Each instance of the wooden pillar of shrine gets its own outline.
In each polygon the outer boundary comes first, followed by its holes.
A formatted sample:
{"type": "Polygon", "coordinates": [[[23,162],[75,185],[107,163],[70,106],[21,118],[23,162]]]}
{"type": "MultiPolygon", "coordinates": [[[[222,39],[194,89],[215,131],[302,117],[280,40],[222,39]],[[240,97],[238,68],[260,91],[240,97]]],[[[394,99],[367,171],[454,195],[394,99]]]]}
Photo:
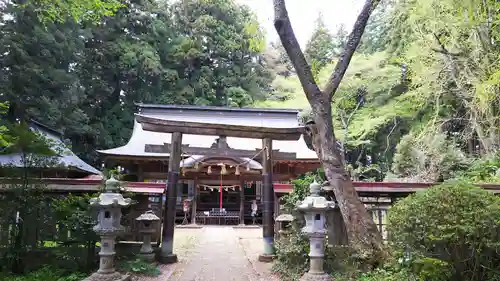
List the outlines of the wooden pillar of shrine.
{"type": "Polygon", "coordinates": [[[262,167],[263,165],[262,176],[262,182],[263,186],[262,190],[263,220],[263,229],[264,251],[259,257],[259,261],[264,262],[271,262],[274,257],[274,191],[272,174],[273,170],[272,151],[272,139],[268,138],[264,138],[262,144],[263,142],[262,167]]]}
{"type": "Polygon", "coordinates": [[[239,192],[240,198],[240,202],[239,221],[240,221],[239,223],[240,225],[244,225],[244,203],[245,202],[244,189],[245,182],[243,176],[241,176],[239,177],[240,183],[239,182],[240,186],[239,192]]]}
{"type": "Polygon", "coordinates": [[[193,181],[194,188],[193,191],[192,207],[191,222],[192,224],[196,224],[196,215],[197,209],[198,191],[198,181],[196,177],[193,181]]]}
{"type": "Polygon", "coordinates": [[[163,264],[174,263],[178,261],[176,254],[173,253],[173,248],[174,234],[176,210],[177,196],[177,186],[180,175],[181,147],[182,141],[182,134],[178,132],[173,132],[171,139],[171,147],[168,170],[167,183],[167,197],[165,203],[165,210],[163,220],[163,228],[161,250],[158,256],[158,261],[163,264]]]}

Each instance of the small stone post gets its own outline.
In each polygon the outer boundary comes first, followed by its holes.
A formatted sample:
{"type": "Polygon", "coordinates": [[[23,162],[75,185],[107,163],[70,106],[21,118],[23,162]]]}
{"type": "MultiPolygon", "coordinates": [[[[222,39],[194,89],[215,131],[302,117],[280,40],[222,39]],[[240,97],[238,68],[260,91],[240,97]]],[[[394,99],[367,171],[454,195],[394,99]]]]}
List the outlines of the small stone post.
{"type": "Polygon", "coordinates": [[[304,213],[306,224],[302,231],[310,238],[310,251],[309,255],[310,259],[310,270],[301,277],[300,281],[331,281],[331,276],[325,273],[323,269],[324,257],[324,246],[327,230],[325,227],[325,222],[326,212],[331,210],[334,207],[335,203],[331,201],[328,201],[323,197],[318,194],[321,190],[321,185],[315,182],[310,185],[310,191],[311,195],[307,197],[297,205],[298,210],[304,213]]]}
{"type": "Polygon", "coordinates": [[[98,209],[98,223],[92,228],[101,238],[101,245],[99,254],[100,258],[100,263],[98,271],[83,281],[123,281],[130,280],[130,276],[126,275],[124,276],[116,272],[114,262],[115,254],[115,240],[118,235],[124,233],[124,228],[120,223],[122,214],[120,208],[129,206],[132,203],[130,198],[125,199],[118,191],[120,182],[112,177],[105,182],[105,191],[99,195],[99,197],[90,199],[90,206],[98,209]]]}
{"type": "Polygon", "coordinates": [[[140,250],[140,256],[144,259],[151,262],[154,261],[155,255],[151,243],[151,236],[156,230],[156,223],[160,221],[159,217],[155,215],[153,211],[149,210],[137,217],[136,221],[140,222],[140,233],[143,234],[143,244],[140,250]]]}

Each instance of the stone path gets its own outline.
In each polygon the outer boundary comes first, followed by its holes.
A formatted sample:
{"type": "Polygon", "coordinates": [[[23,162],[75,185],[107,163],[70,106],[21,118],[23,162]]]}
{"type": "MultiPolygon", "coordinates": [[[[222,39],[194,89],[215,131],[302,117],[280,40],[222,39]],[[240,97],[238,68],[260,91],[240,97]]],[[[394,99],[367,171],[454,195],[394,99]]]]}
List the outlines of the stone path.
{"type": "Polygon", "coordinates": [[[271,263],[258,263],[258,255],[263,251],[262,228],[252,228],[234,229],[229,226],[207,226],[201,229],[176,228],[174,236],[174,252],[178,255],[179,263],[159,266],[162,275],[155,277],[140,276],[133,281],[278,281],[279,279],[271,273],[271,263]]]}
{"type": "Polygon", "coordinates": [[[174,272],[168,280],[171,281],[265,281],[270,279],[265,277],[266,273],[260,273],[255,269],[245,251],[239,240],[238,232],[246,230],[244,229],[236,230],[231,227],[223,227],[212,226],[197,230],[201,232],[196,246],[193,251],[187,259],[178,264],[174,272]]]}

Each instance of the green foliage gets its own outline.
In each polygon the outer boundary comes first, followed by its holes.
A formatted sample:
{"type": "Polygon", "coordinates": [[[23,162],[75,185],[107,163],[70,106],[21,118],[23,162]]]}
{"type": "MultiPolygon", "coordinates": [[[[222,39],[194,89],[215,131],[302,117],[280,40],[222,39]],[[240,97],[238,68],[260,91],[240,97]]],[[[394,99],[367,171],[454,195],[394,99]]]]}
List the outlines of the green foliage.
{"type": "Polygon", "coordinates": [[[290,76],[294,71],[293,66],[289,58],[286,53],[286,51],[279,40],[276,42],[272,42],[265,50],[262,55],[263,65],[278,76],[275,78],[286,78],[290,76]]]}
{"type": "Polygon", "coordinates": [[[309,243],[307,237],[300,232],[300,229],[303,225],[302,215],[296,211],[296,205],[311,193],[309,191],[309,186],[315,179],[320,177],[317,173],[309,173],[292,182],[294,187],[291,193],[284,195],[281,200],[287,211],[288,212],[294,214],[296,218],[292,223],[292,229],[286,236],[282,236],[275,242],[276,254],[276,258],[273,264],[273,271],[278,272],[283,280],[298,280],[308,267],[308,263],[309,243]]]}
{"type": "Polygon", "coordinates": [[[415,265],[415,270],[423,276],[446,276],[447,269],[451,275],[447,280],[459,278],[463,280],[496,280],[494,273],[499,271],[498,266],[499,262],[497,253],[500,248],[498,241],[498,232],[500,228],[500,198],[487,191],[465,182],[450,182],[436,187],[420,192],[403,199],[393,206],[389,214],[389,223],[388,230],[391,234],[391,242],[396,249],[407,253],[406,262],[415,265]]]}
{"type": "Polygon", "coordinates": [[[279,274],[282,280],[298,280],[307,269],[309,264],[309,259],[308,255],[309,251],[309,242],[306,236],[305,236],[298,231],[292,231],[286,236],[282,237],[275,242],[276,254],[276,258],[273,264],[273,270],[279,274]]]}
{"type": "Polygon", "coordinates": [[[128,272],[130,272],[136,274],[140,274],[148,276],[157,276],[161,274],[161,273],[157,266],[148,262],[143,260],[143,259],[138,258],[134,260],[125,261],[120,264],[120,268],[128,272]]]}
{"type": "Polygon", "coordinates": [[[34,5],[40,8],[36,10],[42,22],[63,22],[69,18],[71,18],[76,21],[91,21],[95,23],[99,21],[103,17],[108,16],[112,16],[119,8],[125,6],[120,1],[114,0],[61,0],[57,1],[51,0],[33,0],[28,1],[28,5],[34,5]]]}
{"type": "MultiPolygon", "coordinates": [[[[422,123],[437,130],[444,130],[461,137],[464,144],[472,139],[481,143],[483,154],[494,154],[498,146],[499,121],[497,117],[500,104],[498,79],[494,78],[499,69],[500,48],[498,46],[498,6],[498,1],[486,1],[472,0],[464,1],[448,0],[444,1],[426,0],[424,1],[395,1],[390,21],[393,23],[391,32],[397,53],[403,57],[411,71],[410,76],[412,87],[418,92],[429,97],[427,107],[432,118],[422,123]]],[[[478,148],[474,148],[469,153],[475,153],[478,148]]]]}
{"type": "Polygon", "coordinates": [[[74,234],[65,241],[61,241],[61,243],[69,243],[73,242],[94,244],[98,241],[98,237],[92,229],[96,222],[89,204],[89,201],[92,196],[87,194],[86,195],[76,196],[70,194],[62,198],[61,198],[52,201],[52,208],[55,212],[57,220],[64,225],[67,230],[71,231],[74,234]]]}
{"type": "Polygon", "coordinates": [[[417,272],[419,277],[424,280],[441,281],[446,281],[452,279],[452,269],[449,263],[439,259],[430,257],[423,257],[419,258],[415,258],[412,263],[412,271],[417,272]]]}
{"type": "Polygon", "coordinates": [[[426,134],[420,138],[414,134],[408,134],[402,138],[396,148],[392,166],[392,171],[401,178],[410,179],[417,181],[430,182],[441,181],[451,179],[458,175],[459,171],[464,170],[468,163],[467,158],[454,141],[441,134],[426,134]]]}
{"type": "Polygon", "coordinates": [[[401,280],[410,281],[431,281],[431,279],[427,280],[418,278],[413,274],[407,270],[394,268],[380,268],[371,272],[365,273],[353,273],[349,274],[343,273],[334,273],[334,280],[343,281],[403,281],[401,280]]]}
{"type": "MultiPolygon", "coordinates": [[[[315,28],[310,38],[305,47],[304,54],[306,58],[311,65],[313,70],[313,73],[317,74],[324,67],[331,62],[338,53],[337,45],[335,43],[335,39],[330,33],[325,24],[321,15],[320,15],[316,21],[315,28]]],[[[341,38],[340,40],[345,40],[345,38],[341,38]]]]}
{"type": "Polygon", "coordinates": [[[6,123],[8,131],[3,137],[9,145],[3,148],[2,153],[15,153],[21,156],[19,165],[6,164],[1,167],[4,175],[21,180],[10,185],[8,190],[0,196],[0,224],[9,226],[7,235],[8,239],[4,241],[0,250],[1,269],[11,271],[15,273],[24,273],[26,265],[25,261],[30,250],[37,246],[38,240],[32,240],[33,236],[29,233],[34,229],[41,228],[47,223],[50,216],[50,209],[47,196],[42,190],[46,187],[35,179],[40,175],[33,172],[33,167],[51,167],[59,164],[55,156],[57,152],[52,149],[51,142],[42,135],[30,130],[26,123],[6,123]]]}
{"type": "Polygon", "coordinates": [[[474,160],[467,170],[460,176],[465,179],[475,183],[496,183],[500,182],[500,153],[482,159],[478,159],[474,160]]]}
{"type": "Polygon", "coordinates": [[[228,0],[207,1],[195,0],[170,2],[140,1],[117,2],[113,0],[63,1],[35,0],[22,7],[10,2],[0,7],[0,37],[0,66],[4,71],[0,79],[1,102],[7,102],[10,106],[6,116],[12,120],[18,119],[25,120],[32,118],[63,133],[77,155],[95,166],[99,165],[96,150],[124,145],[130,136],[137,102],[172,104],[247,106],[268,96],[273,75],[263,64],[264,37],[256,17],[247,7],[228,0]],[[48,16],[55,20],[43,20],[48,16]],[[87,24],[89,19],[95,24],[87,24]],[[81,8],[85,13],[79,14],[81,8]]]}
{"type": "MultiPolygon", "coordinates": [[[[2,150],[2,154],[21,153],[27,156],[36,156],[34,155],[50,157],[54,156],[60,151],[54,151],[52,147],[53,142],[39,133],[32,131],[29,127],[27,123],[14,123],[7,125],[8,134],[3,135],[3,139],[9,144],[2,150]]],[[[33,163],[23,163],[27,166],[31,165],[33,163]]],[[[42,161],[37,158],[36,160],[42,161]]]]}
{"type": "MultiPolygon", "coordinates": [[[[380,178],[392,170],[398,180],[417,180],[438,181],[453,177],[471,161],[470,154],[488,158],[499,148],[499,124],[498,114],[500,106],[499,36],[498,1],[487,1],[471,0],[466,1],[446,0],[404,1],[381,1],[370,19],[361,44],[350,65],[332,104],[336,137],[346,142],[346,161],[355,168],[377,164],[381,172],[380,178]],[[396,146],[401,141],[400,147],[413,146],[413,157],[396,151],[396,146]],[[359,101],[355,93],[366,86],[366,94],[360,106],[352,113],[359,101]],[[411,171],[405,170],[404,165],[412,166],[411,171]],[[395,152],[398,158],[392,162],[395,152]],[[407,141],[412,138],[411,144],[407,141]]],[[[280,77],[276,78],[275,83],[287,86],[286,101],[266,101],[258,106],[310,108],[295,75],[285,80],[280,77]]],[[[333,69],[333,64],[328,64],[318,72],[319,64],[313,60],[312,67],[320,83],[325,84],[333,69]]],[[[328,55],[322,54],[321,59],[332,60],[328,55]]]]}
{"type": "Polygon", "coordinates": [[[40,280],[49,281],[79,281],[85,278],[87,276],[82,273],[68,273],[56,268],[47,266],[23,276],[7,276],[1,279],[5,281],[42,281],[40,280]]]}
{"type": "Polygon", "coordinates": [[[295,208],[297,203],[303,200],[309,193],[309,185],[314,182],[314,180],[318,177],[317,173],[309,173],[293,181],[292,182],[293,186],[293,190],[289,193],[284,195],[281,200],[286,208],[291,211],[295,208]]]}
{"type": "Polygon", "coordinates": [[[93,230],[93,226],[96,224],[95,215],[89,204],[90,195],[75,196],[70,194],[62,198],[52,199],[51,206],[52,214],[52,222],[57,222],[59,228],[58,235],[51,239],[56,239],[57,243],[52,250],[53,258],[50,263],[69,270],[89,272],[96,267],[96,244],[99,238],[93,230]]]}

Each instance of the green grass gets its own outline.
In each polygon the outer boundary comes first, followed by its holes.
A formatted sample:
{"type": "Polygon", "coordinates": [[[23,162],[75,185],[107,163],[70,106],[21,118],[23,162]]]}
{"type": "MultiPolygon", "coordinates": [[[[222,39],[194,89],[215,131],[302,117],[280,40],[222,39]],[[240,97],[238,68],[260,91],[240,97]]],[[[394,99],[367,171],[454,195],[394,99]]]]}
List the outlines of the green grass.
{"type": "Polygon", "coordinates": [[[29,273],[25,275],[18,276],[14,276],[6,273],[0,274],[0,280],[5,281],[79,281],[85,278],[87,276],[82,273],[68,273],[48,266],[40,269],[36,271],[29,273]]]}

